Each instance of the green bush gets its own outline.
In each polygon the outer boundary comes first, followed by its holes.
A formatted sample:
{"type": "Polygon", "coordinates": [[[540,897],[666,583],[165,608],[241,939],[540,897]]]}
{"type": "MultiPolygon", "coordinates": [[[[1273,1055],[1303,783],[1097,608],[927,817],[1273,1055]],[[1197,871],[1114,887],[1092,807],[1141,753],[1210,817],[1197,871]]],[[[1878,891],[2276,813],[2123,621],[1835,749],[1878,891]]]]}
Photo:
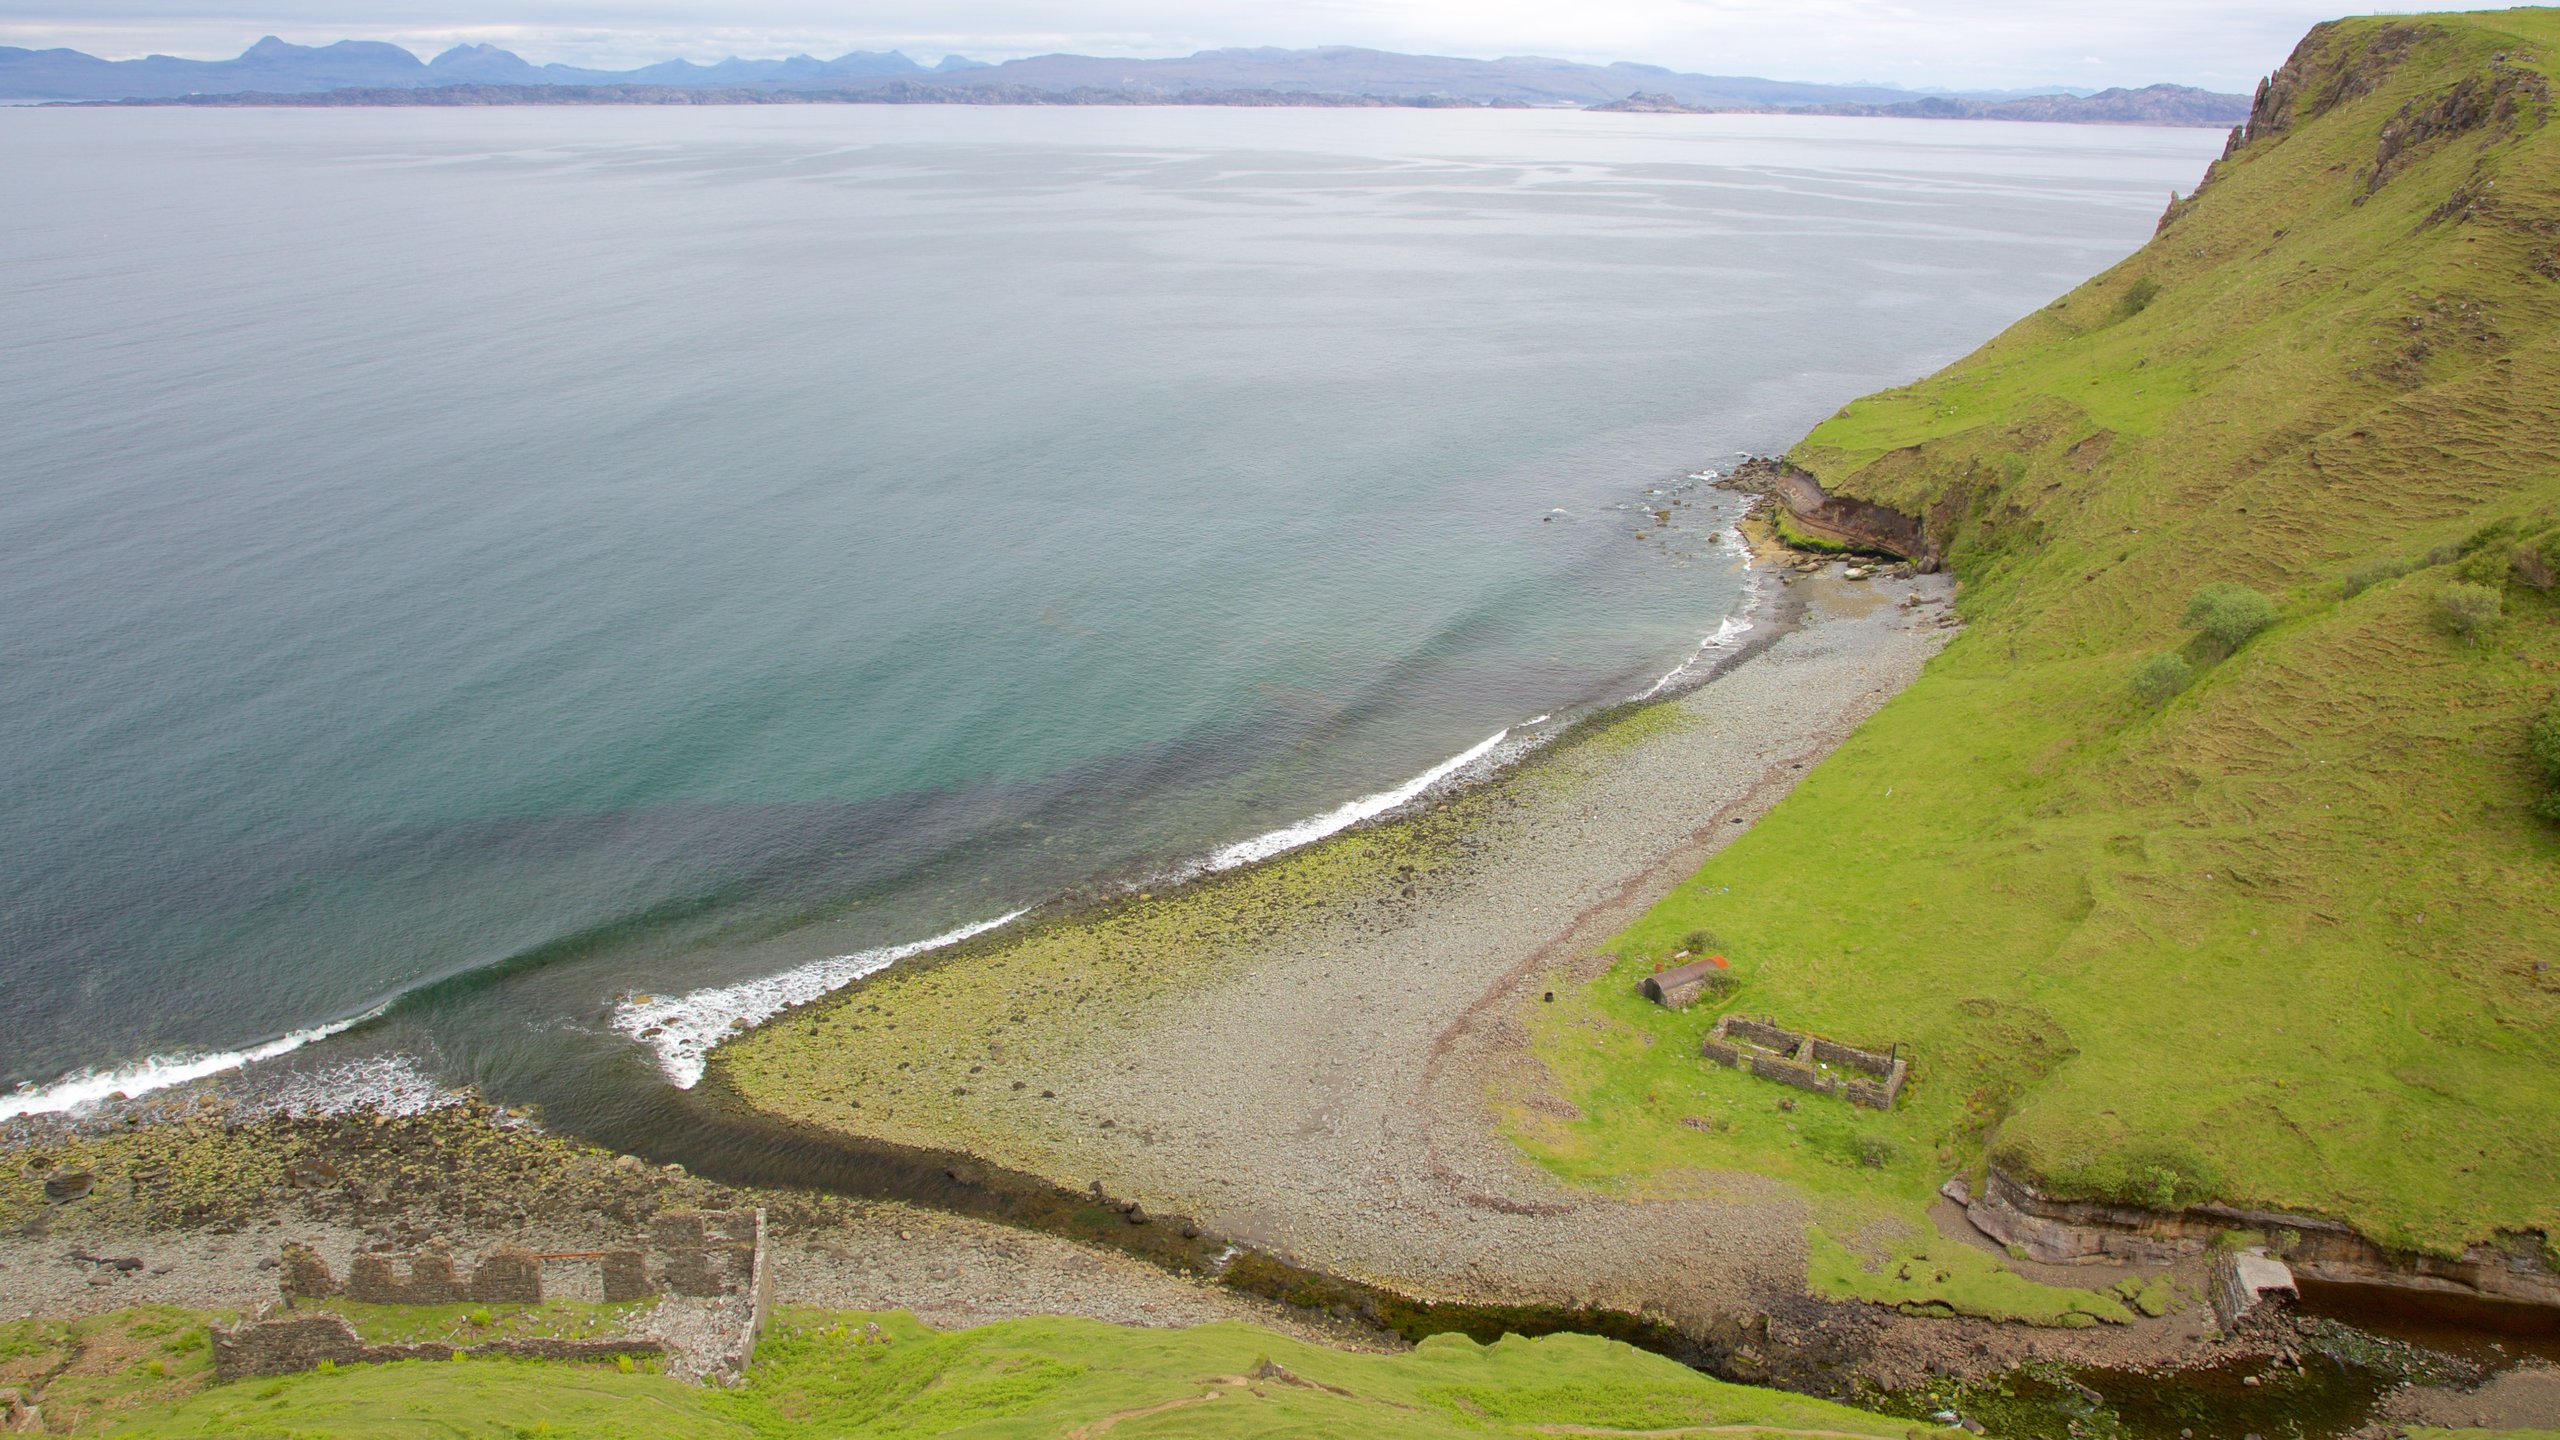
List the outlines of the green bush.
{"type": "Polygon", "coordinates": [[[2512,547],[2500,547],[2474,552],[2455,567],[2455,578],[2469,584],[2496,589],[2503,588],[2512,569],[2512,547]]]}
{"type": "Polygon", "coordinates": [[[2155,279],[2147,276],[2135,280],[2125,293],[2121,303],[2123,314],[2129,317],[2141,313],[2157,298],[2161,291],[2161,286],[2155,279]]]}
{"type": "Polygon", "coordinates": [[[2152,656],[2141,663],[2132,674],[2130,685],[2136,696],[2145,703],[2156,707],[2164,704],[2187,687],[2193,679],[2193,668],[2181,656],[2165,653],[2152,656]]]}
{"type": "Polygon", "coordinates": [[[2237,583],[2219,582],[2199,588],[2183,615],[2183,623],[2197,629],[2225,653],[2233,651],[2273,624],[2277,616],[2274,602],[2265,595],[2237,583]]]}
{"type": "Polygon", "coordinates": [[[2548,784],[2560,788],[2560,703],[2556,703],[2534,722],[2529,731],[2529,753],[2548,784]]]}
{"type": "Polygon", "coordinates": [[[2503,548],[2503,543],[2517,536],[2519,526],[2512,517],[2491,522],[2481,527],[2459,544],[2458,553],[2466,557],[2485,549],[2503,548]]]}
{"type": "Polygon", "coordinates": [[[2546,789],[2535,805],[2536,812],[2544,819],[2560,823],[2560,703],[2556,703],[2534,722],[2528,733],[2528,753],[2542,776],[2546,789]]]}
{"type": "Polygon", "coordinates": [[[2470,642],[2498,618],[2504,605],[2501,592],[2490,587],[2466,582],[2456,582],[2446,586],[2435,599],[2435,618],[2438,625],[2452,635],[2470,642]]]}
{"type": "Polygon", "coordinates": [[[2409,574],[2418,567],[2418,562],[2405,559],[2387,559],[2369,562],[2348,572],[2342,583],[2343,597],[2351,599],[2366,589],[2409,574]]]}
{"type": "Polygon", "coordinates": [[[2516,544],[2510,553],[2510,565],[2515,576],[2537,591],[2548,593],[2560,582],[2560,531],[2537,539],[2516,544]]]}

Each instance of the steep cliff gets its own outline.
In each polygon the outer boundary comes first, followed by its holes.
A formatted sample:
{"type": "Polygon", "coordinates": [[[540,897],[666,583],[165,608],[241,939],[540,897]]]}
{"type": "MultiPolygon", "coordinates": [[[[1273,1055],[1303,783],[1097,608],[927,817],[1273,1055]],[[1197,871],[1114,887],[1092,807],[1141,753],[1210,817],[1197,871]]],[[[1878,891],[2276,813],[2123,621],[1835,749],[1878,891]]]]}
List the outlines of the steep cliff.
{"type": "MultiPolygon", "coordinates": [[[[2385,1242],[2450,1254],[2500,1233],[2560,1234],[2560,827],[2537,810],[2550,788],[2531,741],[2560,681],[2560,132],[2550,125],[2560,12],[2528,10],[2324,24],[2267,83],[2198,194],[2173,204],[2152,244],[1934,377],[1848,405],[1788,457],[1828,493],[1917,517],[1960,580],[1968,633],[1787,802],[1625,937],[1631,953],[1704,926],[1737,958],[1743,1008],[1828,1034],[1903,1042],[1916,1078],[1878,1153],[1942,1173],[1994,1157],[2053,1194],[2171,1206],[2203,1199],[2337,1219],[2385,1242]],[[2197,631],[2189,603],[2208,584],[2244,585],[2270,599],[2272,625],[2234,649],[2197,631]]],[[[1665,1163],[1748,1166],[1750,1157],[1666,1132],[1665,1163]]]]}

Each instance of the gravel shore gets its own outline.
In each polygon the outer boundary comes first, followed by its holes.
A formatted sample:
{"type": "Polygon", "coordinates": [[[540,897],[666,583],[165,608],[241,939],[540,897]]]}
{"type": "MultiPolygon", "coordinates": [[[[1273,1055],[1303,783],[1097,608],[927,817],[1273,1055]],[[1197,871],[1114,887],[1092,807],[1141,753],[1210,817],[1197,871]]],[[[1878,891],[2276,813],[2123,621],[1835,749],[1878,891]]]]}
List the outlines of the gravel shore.
{"type": "Polygon", "coordinates": [[[1394,864],[1395,846],[1296,861],[1326,883],[1244,911],[1216,897],[1127,924],[1107,916],[922,967],[779,1020],[716,1058],[715,1074],[753,1102],[796,1119],[906,1143],[965,1145],[993,1161],[1143,1202],[1302,1263],[1434,1298],[1599,1305],[1702,1323],[1755,1297],[1801,1292],[1804,1214],[1784,1188],[1746,1176],[1705,1177],[1683,1196],[1611,1197],[1567,1190],[1527,1166],[1493,1131],[1494,1102],[1543,1103],[1514,1013],[1729,839],[1920,670],[1952,631],[1943,577],[1846,581],[1836,567],[1790,580],[1743,655],[1705,686],[1572,738],[1463,801],[1463,843],[1441,840],[1423,864],[1394,864]],[[1015,1012],[1007,1029],[962,996],[1000,982],[1025,1007],[1052,993],[1073,1003],[1015,1012]],[[957,1031],[933,1017],[965,1004],[973,1023],[957,1031]]]}
{"type": "Polygon", "coordinates": [[[1012,1317],[1063,1314],[1133,1325],[1172,1326],[1241,1319],[1341,1347],[1380,1348],[1392,1339],[1169,1270],[1121,1252],[909,1205],[727,1187],[503,1120],[484,1107],[459,1106],[413,1117],[195,1123],[26,1135],[0,1154],[0,1323],[33,1316],[67,1320],[149,1303],[250,1313],[279,1299],[277,1259],[288,1241],[311,1246],[342,1276],[360,1251],[444,1246],[465,1263],[494,1244],[583,1252],[631,1244],[660,1210],[766,1205],[775,1300],[836,1310],[909,1310],[935,1328],[961,1328],[1012,1317]],[[69,1166],[96,1173],[96,1190],[70,1204],[47,1199],[41,1178],[69,1166]]]}

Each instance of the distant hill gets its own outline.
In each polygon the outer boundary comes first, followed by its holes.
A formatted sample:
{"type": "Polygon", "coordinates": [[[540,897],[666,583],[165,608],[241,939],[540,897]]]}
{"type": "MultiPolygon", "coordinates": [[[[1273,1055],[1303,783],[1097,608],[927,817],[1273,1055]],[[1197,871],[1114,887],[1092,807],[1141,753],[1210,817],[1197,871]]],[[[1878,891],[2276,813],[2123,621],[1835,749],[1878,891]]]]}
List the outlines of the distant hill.
{"type": "Polygon", "coordinates": [[[982,63],[951,55],[929,68],[898,52],[852,52],[827,61],[804,55],[775,60],[728,59],[707,67],[678,59],[630,71],[606,71],[554,64],[536,66],[492,44],[456,46],[426,62],[390,43],[348,41],[317,47],[294,45],[269,35],[231,60],[201,61],[161,55],[113,62],[68,49],[34,50],[0,46],[0,98],[23,100],[152,99],[257,91],[278,94],[307,94],[349,87],[395,89],[451,85],[653,85],[833,89],[864,80],[956,74],[983,68],[982,63]]]}
{"type": "Polygon", "coordinates": [[[2247,117],[2249,98],[2166,86],[2085,98],[2064,92],[2021,98],[2015,91],[1941,95],[1876,85],[1828,85],[1685,73],[1639,64],[1592,65],[1533,56],[1488,60],[1410,55],[1352,47],[1220,49],[1172,59],[1118,59],[1056,54],[991,65],[952,55],[929,67],[899,52],[854,51],[834,58],[730,59],[706,66],[679,59],[623,72],[534,63],[492,45],[457,46],[425,61],[393,44],[347,41],[320,47],[292,45],[270,35],[230,60],[203,61],[164,56],[113,62],[74,51],[0,47],[0,98],[23,100],[257,102],[346,91],[329,104],[404,103],[397,91],[478,87],[470,103],[647,103],[668,90],[789,92],[850,101],[993,103],[1191,103],[1246,94],[1390,102],[1570,106],[1628,110],[1769,111],[2002,118],[2120,123],[2229,125],[2247,117]]]}
{"type": "MultiPolygon", "coordinates": [[[[2247,98],[2176,85],[2160,84],[2134,90],[2110,89],[2086,96],[2064,93],[2008,98],[1983,98],[1935,95],[1903,98],[1889,103],[1832,102],[1786,107],[1808,113],[1905,118],[1985,119],[2041,122],[2224,127],[2247,119],[2247,98]]],[[[1638,92],[1618,101],[1589,108],[1620,113],[1711,113],[1736,107],[1689,103],[1665,92],[1638,92]]]]}

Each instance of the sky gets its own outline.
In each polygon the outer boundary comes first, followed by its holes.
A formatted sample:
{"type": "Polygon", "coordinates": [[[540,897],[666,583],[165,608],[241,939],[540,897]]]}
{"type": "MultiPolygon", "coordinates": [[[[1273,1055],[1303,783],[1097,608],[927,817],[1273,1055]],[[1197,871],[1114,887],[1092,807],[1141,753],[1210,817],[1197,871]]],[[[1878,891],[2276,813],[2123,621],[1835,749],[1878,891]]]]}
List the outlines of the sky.
{"type": "MultiPolygon", "coordinates": [[[[311,45],[344,38],[391,40],[426,56],[459,42],[492,42],[534,61],[621,68],[663,60],[899,49],[928,62],[953,51],[989,61],[1057,51],[1116,56],[1179,55],[1221,46],[1346,44],[1422,53],[1486,57],[1533,54],[1596,62],[1629,60],[1689,71],[1826,82],[1873,81],[1923,88],[2097,87],[2168,82],[2243,91],[2280,62],[2308,26],[2339,13],[2339,0],[1728,0],[990,0],[0,0],[0,44],[74,48],[119,59],[157,52],[208,59],[234,54],[264,33],[311,45]]],[[[2397,9],[2486,9],[2475,2],[2393,7],[2397,9]]]]}

